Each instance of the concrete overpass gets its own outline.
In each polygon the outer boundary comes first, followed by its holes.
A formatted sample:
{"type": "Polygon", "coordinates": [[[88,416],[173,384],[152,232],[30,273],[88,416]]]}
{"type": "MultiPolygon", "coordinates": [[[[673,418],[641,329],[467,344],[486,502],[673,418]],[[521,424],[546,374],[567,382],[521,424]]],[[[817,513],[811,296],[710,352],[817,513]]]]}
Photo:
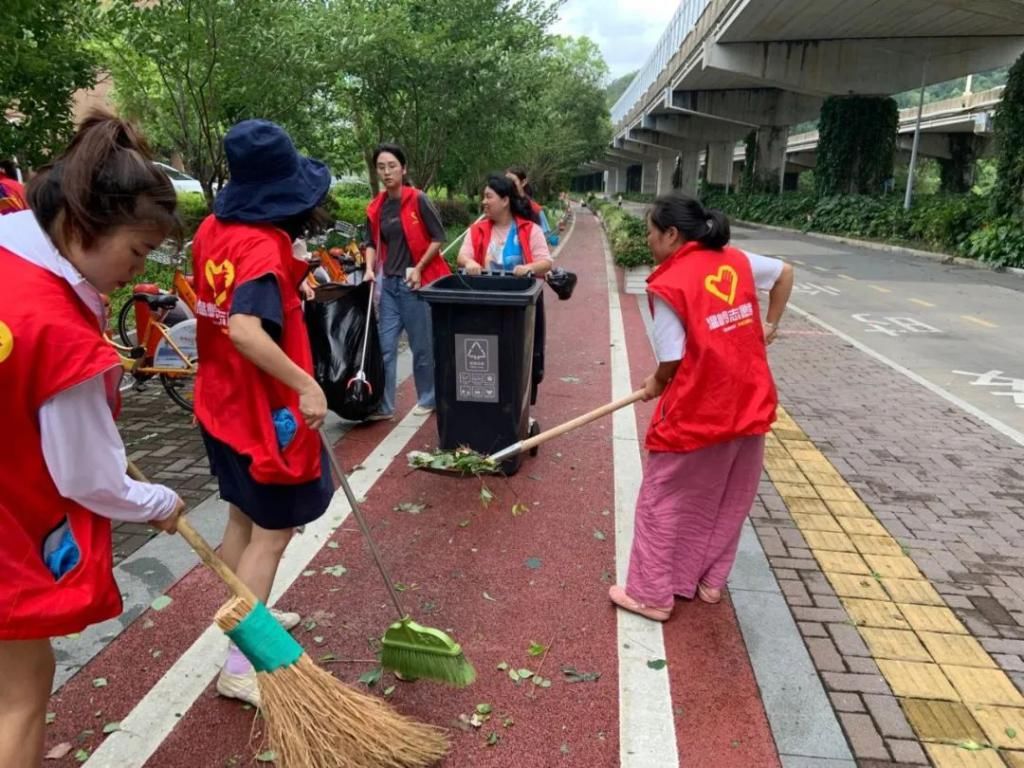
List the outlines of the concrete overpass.
{"type": "Polygon", "coordinates": [[[589,167],[604,170],[607,193],[624,192],[628,167],[641,166],[641,191],[655,193],[669,189],[678,158],[683,189],[695,190],[701,150],[709,146],[708,179],[724,185],[731,175],[735,142],[757,129],[760,177],[767,182],[781,178],[785,171],[790,127],[817,117],[824,98],[831,95],[889,95],[1012,63],[1024,48],[1024,2],[1018,0],[714,0],[683,0],[648,60],[611,111],[615,138],[605,154],[589,167]]]}
{"type": "MultiPolygon", "coordinates": [[[[950,159],[952,155],[950,141],[952,137],[972,137],[972,152],[977,157],[985,155],[992,146],[994,114],[1005,88],[1001,86],[996,88],[938,101],[925,105],[922,118],[919,152],[922,156],[941,159],[950,159]]],[[[797,173],[815,167],[819,136],[818,130],[789,135],[786,152],[787,173],[797,173]]],[[[907,153],[911,151],[918,113],[917,106],[900,111],[898,150],[907,153]]],[[[736,144],[733,155],[734,167],[733,184],[745,158],[745,146],[736,144]]]]}

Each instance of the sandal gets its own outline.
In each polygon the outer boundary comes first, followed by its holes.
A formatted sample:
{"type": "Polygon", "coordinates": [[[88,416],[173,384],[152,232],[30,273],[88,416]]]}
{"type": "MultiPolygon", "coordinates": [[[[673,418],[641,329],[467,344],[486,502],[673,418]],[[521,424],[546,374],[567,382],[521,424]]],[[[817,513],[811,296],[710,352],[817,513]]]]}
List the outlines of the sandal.
{"type": "Polygon", "coordinates": [[[611,601],[621,608],[645,617],[654,621],[663,622],[669,620],[673,607],[661,608],[648,606],[635,600],[626,593],[625,589],[615,584],[609,590],[609,597],[611,601]]]}
{"type": "Polygon", "coordinates": [[[702,582],[699,583],[697,592],[699,599],[708,604],[718,604],[722,598],[722,590],[709,587],[702,582]]]}

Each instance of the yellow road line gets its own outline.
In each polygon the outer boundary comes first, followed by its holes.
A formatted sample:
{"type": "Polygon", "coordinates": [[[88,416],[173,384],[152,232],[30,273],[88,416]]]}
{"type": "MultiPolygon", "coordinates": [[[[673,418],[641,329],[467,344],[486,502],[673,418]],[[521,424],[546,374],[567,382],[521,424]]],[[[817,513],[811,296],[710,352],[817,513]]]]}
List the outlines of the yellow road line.
{"type": "Polygon", "coordinates": [[[936,305],[924,300],[914,298],[910,298],[909,301],[923,307],[930,308],[934,308],[936,305]]]}
{"type": "Polygon", "coordinates": [[[766,468],[806,542],[899,701],[917,737],[938,768],[1019,765],[1024,744],[1024,698],[1008,676],[962,624],[904,550],[791,417],[780,406],[777,421],[766,445],[766,468]],[[977,751],[958,747],[968,743],[979,745],[977,751]]]}
{"type": "Polygon", "coordinates": [[[998,328],[998,325],[978,317],[970,315],[961,315],[961,319],[987,328],[998,328]]]}
{"type": "Polygon", "coordinates": [[[869,287],[876,291],[880,293],[891,293],[891,290],[887,288],[871,284],[869,287]]]}
{"type": "Polygon", "coordinates": [[[842,279],[849,281],[857,281],[857,279],[847,275],[843,274],[838,274],[837,276],[842,279]]]}

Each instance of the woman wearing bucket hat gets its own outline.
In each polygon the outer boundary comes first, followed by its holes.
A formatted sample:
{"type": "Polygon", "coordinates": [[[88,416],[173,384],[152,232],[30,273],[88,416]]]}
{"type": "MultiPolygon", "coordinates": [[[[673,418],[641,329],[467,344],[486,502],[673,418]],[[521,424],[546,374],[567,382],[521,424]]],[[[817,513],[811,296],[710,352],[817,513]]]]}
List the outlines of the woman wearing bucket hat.
{"type": "Polygon", "coordinates": [[[427,415],[435,409],[434,374],[430,307],[418,298],[414,291],[451,272],[439,250],[446,238],[442,223],[436,210],[423,192],[405,183],[406,159],[402,148],[394,144],[380,144],[374,150],[372,159],[384,188],[367,208],[371,240],[366,252],[366,274],[368,279],[375,279],[375,265],[379,256],[381,273],[379,319],[380,338],[385,370],[385,387],[379,412],[369,416],[370,420],[390,420],[394,415],[396,404],[398,342],[402,329],[406,331],[413,357],[413,374],[417,395],[416,415],[427,415]]]}
{"type": "MultiPolygon", "coordinates": [[[[223,139],[231,177],[214,202],[214,213],[200,225],[192,244],[197,288],[197,346],[203,362],[196,380],[195,411],[221,497],[230,503],[221,557],[263,601],[268,599],[278,565],[295,528],[321,517],[334,493],[318,430],[326,414],[326,398],[312,375],[311,351],[301,307],[300,288],[309,266],[293,256],[292,242],[319,221],[319,206],[329,190],[330,172],[323,163],[299,155],[284,129],[265,120],[246,120],[232,127],[223,139]]],[[[259,696],[254,669],[233,645],[216,687],[220,694],[258,704],[259,696]]],[[[289,629],[300,621],[297,614],[277,613],[278,620],[289,629]]]]}

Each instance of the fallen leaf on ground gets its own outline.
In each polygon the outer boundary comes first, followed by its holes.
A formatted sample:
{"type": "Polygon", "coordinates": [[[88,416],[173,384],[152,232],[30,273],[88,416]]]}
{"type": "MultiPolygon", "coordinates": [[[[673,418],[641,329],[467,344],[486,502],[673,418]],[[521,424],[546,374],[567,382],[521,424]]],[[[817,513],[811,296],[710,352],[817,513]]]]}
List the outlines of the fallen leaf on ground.
{"type": "Polygon", "coordinates": [[[667,661],[664,659],[655,659],[647,662],[647,667],[653,670],[658,671],[664,669],[667,665],[667,661]]]}
{"type": "Polygon", "coordinates": [[[488,507],[495,497],[493,493],[484,484],[481,488],[479,496],[481,504],[484,508],[488,507]]]}
{"type": "Polygon", "coordinates": [[[102,730],[103,734],[110,734],[116,732],[120,730],[120,721],[113,721],[105,724],[102,730]]]}
{"type": "Polygon", "coordinates": [[[108,683],[107,678],[103,677],[93,678],[92,684],[94,688],[102,688],[107,687],[108,683]]]}
{"type": "Polygon", "coordinates": [[[526,559],[525,564],[528,569],[532,570],[536,570],[542,567],[542,559],[535,557],[531,557],[526,559]]]}
{"type": "Polygon", "coordinates": [[[382,672],[382,668],[378,666],[362,674],[358,679],[359,682],[371,687],[375,685],[381,678],[382,672]]]}
{"type": "Polygon", "coordinates": [[[161,611],[170,605],[174,601],[169,595],[161,595],[153,600],[150,606],[154,611],[161,611]]]}
{"type": "Polygon", "coordinates": [[[428,506],[426,503],[409,502],[404,502],[397,505],[393,509],[393,511],[408,513],[408,514],[417,515],[423,512],[428,506]]]}
{"type": "Polygon", "coordinates": [[[543,655],[547,650],[547,646],[538,643],[532,642],[528,648],[527,652],[529,656],[534,656],[534,657],[543,655]]]}
{"type": "Polygon", "coordinates": [[[90,756],[90,752],[85,749],[78,749],[75,754],[74,757],[77,762],[82,763],[86,762],[90,756]]]}
{"type": "Polygon", "coordinates": [[[63,758],[71,752],[72,748],[72,744],[68,742],[62,742],[49,750],[45,755],[45,759],[52,760],[58,760],[63,758]]]}
{"type": "Polygon", "coordinates": [[[601,672],[583,672],[577,671],[573,666],[563,666],[561,670],[568,683],[595,682],[600,678],[601,672]]]}
{"type": "Polygon", "coordinates": [[[266,763],[270,763],[276,761],[276,753],[272,750],[267,750],[257,755],[256,758],[257,762],[266,763]]]}
{"type": "Polygon", "coordinates": [[[52,724],[56,719],[56,712],[47,712],[45,718],[45,724],[52,724]]]}
{"type": "Polygon", "coordinates": [[[607,537],[605,533],[598,529],[594,529],[593,533],[593,537],[599,541],[605,541],[607,537]]]}
{"type": "Polygon", "coordinates": [[[324,574],[339,577],[345,574],[348,570],[342,565],[338,564],[331,566],[327,566],[322,569],[320,573],[324,574]]]}
{"type": "Polygon", "coordinates": [[[528,511],[528,506],[520,502],[513,505],[511,513],[513,517],[518,517],[528,511]]]}
{"type": "Polygon", "coordinates": [[[483,592],[483,598],[486,600],[494,602],[498,602],[496,599],[491,596],[490,596],[487,591],[483,592]]]}
{"type": "Polygon", "coordinates": [[[580,378],[573,376],[560,377],[560,381],[567,383],[580,383],[580,378]]]}

